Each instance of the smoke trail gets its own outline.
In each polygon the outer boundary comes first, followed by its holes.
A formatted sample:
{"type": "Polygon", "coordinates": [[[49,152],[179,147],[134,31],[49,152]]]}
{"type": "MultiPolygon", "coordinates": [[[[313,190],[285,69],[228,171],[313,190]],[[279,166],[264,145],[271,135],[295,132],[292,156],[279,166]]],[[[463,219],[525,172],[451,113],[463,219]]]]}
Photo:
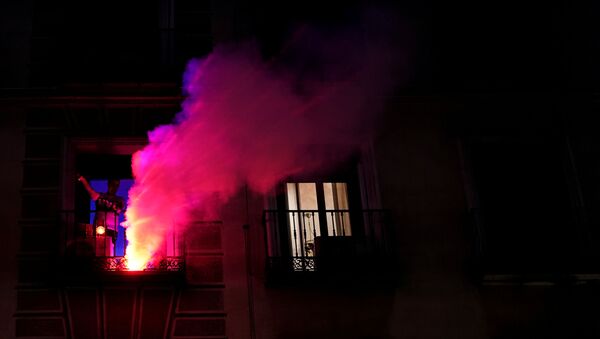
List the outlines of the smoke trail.
{"type": "Polygon", "coordinates": [[[142,269],[153,256],[161,255],[160,249],[168,232],[174,229],[180,230],[190,223],[191,212],[209,214],[247,184],[250,189],[264,193],[287,176],[334,165],[348,156],[372,134],[376,114],[381,108],[381,97],[389,87],[389,73],[390,54],[374,46],[367,47],[352,33],[322,35],[308,29],[300,39],[290,46],[279,62],[264,63],[253,43],[217,47],[207,58],[190,62],[184,76],[184,88],[187,96],[173,124],[158,127],[149,133],[149,145],[134,155],[132,164],[135,182],[129,193],[129,205],[126,212],[128,245],[127,254],[130,269],[142,269]]]}

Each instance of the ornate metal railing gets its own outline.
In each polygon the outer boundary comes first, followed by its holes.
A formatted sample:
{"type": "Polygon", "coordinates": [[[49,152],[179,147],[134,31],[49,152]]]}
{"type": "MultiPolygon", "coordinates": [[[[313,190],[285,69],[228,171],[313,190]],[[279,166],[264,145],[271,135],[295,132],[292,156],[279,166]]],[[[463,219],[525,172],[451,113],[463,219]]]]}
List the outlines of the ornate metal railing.
{"type": "Polygon", "coordinates": [[[264,233],[267,257],[267,269],[273,272],[309,272],[345,270],[351,270],[355,267],[366,264],[370,261],[391,256],[391,230],[386,210],[265,210],[263,214],[264,233]]]}
{"type": "Polygon", "coordinates": [[[315,262],[315,257],[267,257],[268,268],[272,271],[281,272],[291,271],[296,272],[314,272],[316,267],[315,262]]]}
{"type": "MultiPolygon", "coordinates": [[[[185,261],[183,256],[168,256],[170,257],[165,257],[149,262],[144,271],[178,272],[183,270],[185,266],[185,261]]],[[[128,270],[126,257],[120,256],[107,256],[103,257],[94,257],[95,269],[103,271],[126,271],[128,270]]]]}
{"type": "MultiPolygon", "coordinates": [[[[67,262],[85,263],[90,266],[83,269],[85,271],[90,269],[100,271],[124,271],[128,270],[126,254],[127,242],[125,230],[120,224],[119,215],[110,215],[114,220],[106,220],[106,214],[99,216],[93,211],[78,212],[70,210],[71,211],[61,211],[59,218],[59,225],[63,236],[62,253],[67,262]]],[[[185,266],[185,243],[183,237],[171,232],[161,251],[167,255],[155,258],[147,264],[143,271],[152,271],[173,272],[182,271],[185,266]]]]}

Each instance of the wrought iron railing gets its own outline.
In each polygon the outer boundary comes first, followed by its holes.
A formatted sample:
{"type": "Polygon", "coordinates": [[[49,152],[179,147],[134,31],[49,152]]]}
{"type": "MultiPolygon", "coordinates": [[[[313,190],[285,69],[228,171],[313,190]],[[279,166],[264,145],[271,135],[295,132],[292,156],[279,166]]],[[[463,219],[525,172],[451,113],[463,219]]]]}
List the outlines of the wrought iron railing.
{"type": "MultiPolygon", "coordinates": [[[[143,270],[148,271],[175,272],[183,271],[185,266],[184,256],[169,256],[165,257],[161,257],[155,260],[149,262],[143,270]]],[[[105,256],[101,257],[94,257],[93,259],[95,269],[101,271],[124,271],[128,270],[127,261],[126,257],[122,256],[105,256]]]]}
{"type": "MultiPolygon", "coordinates": [[[[125,230],[121,225],[122,217],[117,214],[92,211],[81,212],[70,210],[60,212],[59,223],[60,229],[63,235],[62,254],[67,261],[87,262],[92,266],[85,268],[101,271],[123,271],[128,270],[126,257],[127,241],[125,230]]],[[[163,271],[168,272],[183,271],[185,264],[185,243],[183,237],[171,232],[160,251],[163,255],[158,256],[148,263],[144,271],[163,271]]]]}
{"type": "Polygon", "coordinates": [[[383,210],[265,210],[263,216],[265,242],[266,248],[268,269],[272,271],[287,272],[314,272],[327,270],[334,271],[341,269],[351,270],[355,267],[376,259],[390,257],[392,253],[390,229],[387,213],[383,210]]]}

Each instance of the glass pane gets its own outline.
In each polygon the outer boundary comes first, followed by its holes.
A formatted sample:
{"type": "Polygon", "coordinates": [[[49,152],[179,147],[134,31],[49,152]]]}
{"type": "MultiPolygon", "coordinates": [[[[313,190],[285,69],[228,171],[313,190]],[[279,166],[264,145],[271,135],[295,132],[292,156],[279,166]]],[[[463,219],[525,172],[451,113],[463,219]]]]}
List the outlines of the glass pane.
{"type": "Polygon", "coordinates": [[[326,216],[328,231],[328,235],[333,236],[351,236],[351,231],[347,193],[347,187],[346,183],[323,183],[324,199],[325,200],[326,216]]]}
{"type": "Polygon", "coordinates": [[[288,216],[291,251],[293,256],[314,256],[315,248],[315,238],[320,236],[316,183],[286,183],[287,192],[288,216]]]}
{"type": "Polygon", "coordinates": [[[297,194],[296,183],[286,183],[287,198],[288,220],[288,224],[292,256],[300,256],[302,243],[301,245],[299,218],[299,213],[291,211],[298,211],[297,194]]]}
{"type": "Polygon", "coordinates": [[[296,184],[294,183],[288,183],[286,184],[287,192],[287,205],[288,203],[287,209],[290,210],[297,210],[298,208],[297,199],[296,184]]]}
{"type": "Polygon", "coordinates": [[[346,183],[335,183],[333,186],[336,199],[336,205],[337,205],[336,209],[343,210],[348,210],[347,186],[346,183]]]}
{"type": "Polygon", "coordinates": [[[315,248],[315,238],[320,235],[319,217],[317,212],[318,208],[316,187],[316,183],[299,183],[298,188],[299,194],[300,210],[305,211],[301,213],[301,220],[303,244],[303,248],[304,256],[314,256],[315,248]]]}
{"type": "Polygon", "coordinates": [[[323,183],[324,195],[325,206],[326,210],[335,210],[335,202],[333,190],[334,184],[332,183],[323,183]]]}
{"type": "Polygon", "coordinates": [[[318,209],[316,189],[316,183],[300,183],[298,184],[300,203],[300,210],[316,210],[318,209]]]}

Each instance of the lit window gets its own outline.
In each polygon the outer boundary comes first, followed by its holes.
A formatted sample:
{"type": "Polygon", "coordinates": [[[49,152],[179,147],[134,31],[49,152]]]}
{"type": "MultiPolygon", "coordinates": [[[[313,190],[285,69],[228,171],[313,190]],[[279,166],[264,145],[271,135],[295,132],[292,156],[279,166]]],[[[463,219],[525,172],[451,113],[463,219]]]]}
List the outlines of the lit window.
{"type": "Polygon", "coordinates": [[[336,275],[341,272],[352,272],[358,270],[372,270],[388,260],[390,253],[387,239],[388,234],[385,211],[380,209],[362,209],[349,184],[345,182],[323,181],[319,182],[287,182],[282,187],[281,194],[276,198],[279,209],[264,210],[265,233],[268,261],[268,278],[272,281],[294,277],[309,272],[319,272],[321,277],[336,275]]]}
{"type": "Polygon", "coordinates": [[[317,239],[322,236],[351,236],[351,231],[346,183],[287,183],[286,188],[288,224],[292,255],[296,257],[311,257],[315,255],[317,239]],[[326,228],[321,227],[326,224],[326,228]]]}
{"type": "MultiPolygon", "coordinates": [[[[62,235],[61,247],[66,267],[73,267],[83,273],[93,271],[124,271],[129,269],[127,261],[127,239],[125,229],[122,225],[128,198],[128,193],[134,182],[131,171],[132,154],[141,149],[146,143],[145,139],[72,138],[67,144],[64,168],[63,187],[64,196],[60,219],[62,235]]],[[[185,251],[184,236],[171,231],[166,236],[164,242],[143,271],[161,271],[180,272],[184,269],[185,251]]]]}

